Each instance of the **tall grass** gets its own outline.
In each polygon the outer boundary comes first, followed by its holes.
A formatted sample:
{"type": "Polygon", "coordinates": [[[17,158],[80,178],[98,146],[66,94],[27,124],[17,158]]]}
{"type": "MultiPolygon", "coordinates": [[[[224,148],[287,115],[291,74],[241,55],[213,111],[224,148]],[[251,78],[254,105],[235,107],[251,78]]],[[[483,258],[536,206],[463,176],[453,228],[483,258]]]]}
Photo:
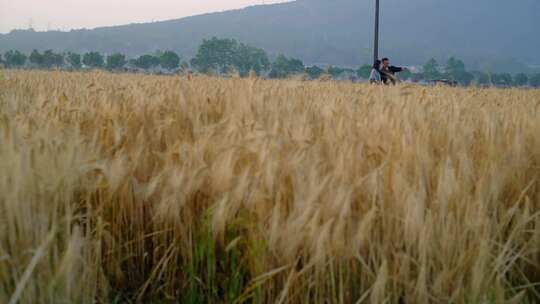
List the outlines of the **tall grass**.
{"type": "Polygon", "coordinates": [[[330,82],[264,81],[256,79],[174,78],[94,73],[24,72],[9,71],[0,78],[0,303],[176,302],[195,303],[535,303],[540,299],[540,91],[530,90],[427,88],[412,86],[382,87],[330,82]]]}

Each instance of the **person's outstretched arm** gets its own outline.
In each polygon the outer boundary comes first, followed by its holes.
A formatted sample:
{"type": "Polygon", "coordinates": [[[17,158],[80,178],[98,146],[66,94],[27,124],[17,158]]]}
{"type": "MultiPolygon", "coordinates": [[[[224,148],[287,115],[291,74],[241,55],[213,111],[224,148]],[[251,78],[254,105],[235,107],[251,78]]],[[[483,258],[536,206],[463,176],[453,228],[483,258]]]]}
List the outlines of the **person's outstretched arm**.
{"type": "Polygon", "coordinates": [[[392,73],[398,73],[403,71],[405,69],[401,67],[390,66],[389,69],[392,73]]]}

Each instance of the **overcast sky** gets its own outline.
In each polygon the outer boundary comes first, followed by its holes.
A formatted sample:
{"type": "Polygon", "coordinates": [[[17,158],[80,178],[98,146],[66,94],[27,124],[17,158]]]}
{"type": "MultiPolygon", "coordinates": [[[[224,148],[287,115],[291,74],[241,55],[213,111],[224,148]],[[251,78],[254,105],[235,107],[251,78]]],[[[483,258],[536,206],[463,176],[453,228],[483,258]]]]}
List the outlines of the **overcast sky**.
{"type": "Polygon", "coordinates": [[[255,4],[287,2],[284,0],[148,0],[24,0],[0,0],[0,33],[6,33],[13,29],[27,29],[31,25],[36,30],[66,30],[82,28],[92,28],[100,26],[115,25],[137,22],[146,22],[171,19],[208,12],[212,12],[244,7],[255,4]]]}

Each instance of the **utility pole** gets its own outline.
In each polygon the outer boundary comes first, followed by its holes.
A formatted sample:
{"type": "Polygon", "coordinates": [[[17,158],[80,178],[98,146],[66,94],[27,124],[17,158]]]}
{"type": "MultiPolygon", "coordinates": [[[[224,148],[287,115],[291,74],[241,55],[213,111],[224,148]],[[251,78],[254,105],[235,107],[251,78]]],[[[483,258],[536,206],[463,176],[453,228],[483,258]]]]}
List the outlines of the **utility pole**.
{"type": "Polygon", "coordinates": [[[375,22],[374,41],[374,57],[373,62],[374,62],[378,59],[379,55],[379,13],[380,5],[379,0],[376,0],[375,9],[375,22]]]}

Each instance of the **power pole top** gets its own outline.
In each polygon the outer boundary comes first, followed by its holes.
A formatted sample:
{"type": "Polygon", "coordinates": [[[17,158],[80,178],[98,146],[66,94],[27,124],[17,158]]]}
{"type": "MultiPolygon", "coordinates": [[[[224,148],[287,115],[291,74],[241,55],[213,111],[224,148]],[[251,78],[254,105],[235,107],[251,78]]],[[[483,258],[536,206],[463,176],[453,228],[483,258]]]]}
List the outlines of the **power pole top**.
{"type": "Polygon", "coordinates": [[[374,41],[374,53],[373,58],[374,56],[373,62],[374,62],[379,59],[379,19],[380,5],[379,0],[376,0],[375,7],[375,22],[374,41]]]}

